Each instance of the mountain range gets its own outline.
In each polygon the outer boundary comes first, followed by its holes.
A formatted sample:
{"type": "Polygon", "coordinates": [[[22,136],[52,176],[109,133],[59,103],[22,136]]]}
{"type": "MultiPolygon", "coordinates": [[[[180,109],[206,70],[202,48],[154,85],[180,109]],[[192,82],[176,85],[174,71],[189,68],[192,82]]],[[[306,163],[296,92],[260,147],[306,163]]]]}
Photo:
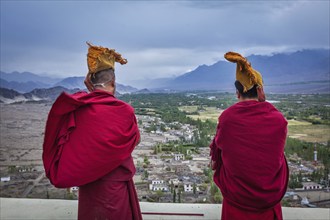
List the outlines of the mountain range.
{"type": "MultiPolygon", "coordinates": [[[[303,50],[290,53],[280,53],[267,56],[261,55],[252,55],[247,57],[253,68],[259,71],[263,76],[265,92],[278,93],[330,93],[330,49],[310,49],[308,50],[303,50]]],[[[214,90],[228,92],[235,92],[233,84],[235,80],[236,64],[225,61],[219,61],[211,65],[200,65],[194,70],[183,74],[175,78],[163,79],[155,79],[148,89],[140,90],[131,86],[124,85],[117,83],[117,91],[122,94],[125,93],[145,93],[149,92],[150,88],[154,91],[162,92],[173,91],[206,90],[214,90]]],[[[8,73],[0,72],[0,87],[14,90],[21,94],[25,95],[39,89],[37,93],[44,92],[49,92],[51,88],[64,89],[68,91],[72,91],[86,89],[83,81],[85,77],[52,78],[28,72],[21,73],[17,72],[8,73]]]]}
{"type": "Polygon", "coordinates": [[[10,104],[8,103],[29,102],[35,102],[54,101],[63,91],[71,94],[78,91],[78,89],[71,90],[63,87],[57,86],[55,87],[47,88],[35,89],[27,93],[20,93],[12,89],[9,89],[0,87],[0,103],[5,103],[10,104]]]}
{"type": "MultiPolygon", "coordinates": [[[[314,49],[312,50],[304,50],[291,53],[281,53],[270,56],[252,55],[247,57],[253,68],[257,70],[262,74],[266,92],[283,93],[330,93],[330,49],[314,49]]],[[[194,70],[167,82],[163,87],[167,89],[182,90],[207,90],[234,91],[234,86],[236,67],[235,63],[224,61],[219,61],[212,65],[203,65],[199,66],[194,70]]]]}
{"type": "MultiPolygon", "coordinates": [[[[84,81],[85,77],[68,77],[63,79],[59,78],[52,78],[48,77],[40,76],[34,73],[26,72],[21,73],[17,72],[10,73],[0,72],[0,87],[15,90],[21,93],[26,93],[31,91],[37,88],[46,88],[59,87],[63,87],[70,90],[75,89],[85,90],[86,88],[83,81],[84,81]]],[[[133,87],[120,84],[116,82],[116,88],[119,93],[129,93],[138,91],[138,89],[133,87]]]]}

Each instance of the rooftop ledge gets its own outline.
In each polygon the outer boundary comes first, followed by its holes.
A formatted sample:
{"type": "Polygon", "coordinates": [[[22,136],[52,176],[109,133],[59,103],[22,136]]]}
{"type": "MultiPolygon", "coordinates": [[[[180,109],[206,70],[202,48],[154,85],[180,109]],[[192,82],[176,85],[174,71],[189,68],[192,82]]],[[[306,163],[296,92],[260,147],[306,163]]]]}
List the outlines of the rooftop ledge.
{"type": "MultiPolygon", "coordinates": [[[[37,220],[42,219],[77,219],[77,207],[78,203],[77,200],[30,199],[12,198],[0,198],[0,219],[3,220],[33,219],[37,220]]],[[[164,220],[171,219],[187,219],[191,220],[198,219],[205,219],[209,220],[216,219],[220,219],[221,209],[221,205],[215,204],[204,204],[162,203],[156,203],[140,202],[142,212],[144,220],[155,220],[160,219],[164,220]]],[[[293,208],[283,207],[283,217],[287,220],[323,220],[330,219],[330,208],[293,208]]]]}

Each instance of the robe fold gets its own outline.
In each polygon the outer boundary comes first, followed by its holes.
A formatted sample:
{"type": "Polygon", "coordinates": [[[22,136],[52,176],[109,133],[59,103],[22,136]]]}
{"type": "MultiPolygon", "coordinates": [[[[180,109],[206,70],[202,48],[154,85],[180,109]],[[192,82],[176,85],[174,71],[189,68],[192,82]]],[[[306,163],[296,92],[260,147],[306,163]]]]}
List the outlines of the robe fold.
{"type": "Polygon", "coordinates": [[[80,187],[79,190],[78,219],[81,220],[87,220],[94,219],[101,220],[110,219],[119,220],[142,219],[139,203],[132,178],[134,174],[131,171],[134,166],[132,158],[128,158],[115,170],[94,182],[86,184],[80,187]]]}
{"type": "Polygon", "coordinates": [[[284,153],[287,131],[287,121],[279,111],[271,104],[267,102],[249,101],[243,101],[233,105],[224,111],[220,116],[216,135],[210,146],[210,152],[213,163],[214,175],[214,181],[221,191],[224,198],[222,213],[222,220],[241,219],[282,219],[280,202],[286,191],[288,182],[288,167],[284,153]]]}
{"type": "Polygon", "coordinates": [[[79,219],[123,219],[121,217],[122,213],[113,214],[111,218],[107,216],[110,212],[118,209],[122,209],[121,205],[127,205],[125,208],[131,217],[126,219],[142,219],[142,217],[132,178],[135,172],[135,168],[131,154],[140,139],[140,135],[133,107],[118,99],[109,93],[101,90],[97,90],[91,93],[81,92],[70,95],[66,93],[62,93],[54,103],[50,111],[46,125],[43,149],[43,160],[46,175],[54,186],[61,188],[65,188],[75,186],[79,186],[84,192],[78,192],[83,197],[79,199],[79,219]],[[89,208],[83,205],[95,206],[93,210],[100,209],[100,212],[96,212],[88,218],[82,218],[80,212],[89,208]],[[116,197],[121,198],[121,203],[112,201],[116,197]],[[89,192],[87,189],[89,185],[93,185],[89,192]]]}

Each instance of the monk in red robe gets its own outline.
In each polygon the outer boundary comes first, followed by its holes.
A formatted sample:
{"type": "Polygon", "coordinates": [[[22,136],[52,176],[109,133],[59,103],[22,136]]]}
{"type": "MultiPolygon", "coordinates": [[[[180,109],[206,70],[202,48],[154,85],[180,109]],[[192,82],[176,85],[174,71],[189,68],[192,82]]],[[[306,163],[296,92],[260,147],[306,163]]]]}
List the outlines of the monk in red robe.
{"type": "Polygon", "coordinates": [[[214,181],[220,189],[223,195],[222,214],[222,220],[279,220],[283,219],[280,201],[286,192],[288,180],[288,168],[284,152],[284,147],[286,142],[287,128],[287,121],[279,111],[271,104],[265,101],[265,95],[263,91],[263,86],[261,74],[252,68],[249,62],[238,53],[230,52],[224,55],[226,59],[237,64],[236,77],[235,85],[239,102],[228,108],[220,115],[216,134],[210,146],[211,150],[212,167],[215,171],[214,176],[214,181]]]}
{"type": "Polygon", "coordinates": [[[81,92],[71,95],[63,93],[58,97],[51,109],[47,120],[43,150],[43,159],[45,171],[52,184],[60,188],[79,186],[78,219],[86,220],[94,219],[137,220],[143,219],[141,213],[133,179],[135,168],[131,154],[139,142],[140,135],[134,111],[131,106],[115,97],[115,85],[114,62],[125,64],[126,60],[113,50],[106,48],[93,46],[89,44],[88,59],[89,72],[86,78],[85,82],[91,93],[81,92]]]}

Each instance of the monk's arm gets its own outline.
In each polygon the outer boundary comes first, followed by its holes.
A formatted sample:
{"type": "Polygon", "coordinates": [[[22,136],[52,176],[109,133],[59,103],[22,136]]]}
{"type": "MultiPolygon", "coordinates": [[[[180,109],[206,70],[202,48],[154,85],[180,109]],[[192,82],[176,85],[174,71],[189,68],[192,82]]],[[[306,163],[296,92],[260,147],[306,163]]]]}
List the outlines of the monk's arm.
{"type": "Polygon", "coordinates": [[[84,83],[89,92],[92,92],[94,89],[94,87],[90,79],[90,74],[87,74],[86,79],[85,77],[84,83]]]}
{"type": "Polygon", "coordinates": [[[216,170],[217,168],[221,166],[222,162],[221,155],[221,150],[217,144],[217,140],[218,142],[221,137],[220,130],[220,118],[217,126],[216,133],[216,134],[212,141],[210,145],[210,164],[209,166],[213,169],[211,170],[216,170]]]}

